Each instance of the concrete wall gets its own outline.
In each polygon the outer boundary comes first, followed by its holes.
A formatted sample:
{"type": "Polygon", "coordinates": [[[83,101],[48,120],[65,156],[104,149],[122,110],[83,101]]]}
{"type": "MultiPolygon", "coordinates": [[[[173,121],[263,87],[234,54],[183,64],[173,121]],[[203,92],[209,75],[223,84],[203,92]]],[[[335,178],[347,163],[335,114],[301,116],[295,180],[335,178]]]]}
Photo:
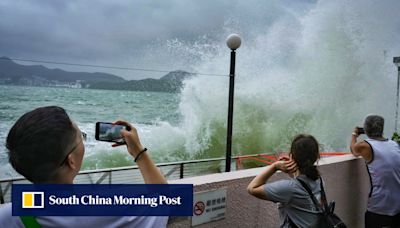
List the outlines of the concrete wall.
{"type": "MultiPolygon", "coordinates": [[[[277,206],[271,202],[258,199],[248,194],[246,188],[249,183],[264,167],[225,173],[215,174],[172,181],[169,183],[185,183],[194,184],[195,193],[196,192],[227,187],[227,202],[226,215],[225,219],[196,226],[200,228],[205,227],[228,227],[232,228],[239,227],[278,227],[278,215],[277,206]]],[[[369,179],[363,159],[357,159],[350,155],[334,157],[326,158],[319,161],[319,169],[322,175],[325,185],[328,201],[332,200],[336,200],[336,207],[335,211],[346,223],[350,228],[364,227],[364,214],[366,207],[366,203],[369,191],[369,179]]],[[[191,227],[191,220],[187,217],[170,218],[168,228],[191,227]]],[[[270,181],[274,181],[285,178],[289,178],[287,174],[279,172],[272,176],[270,181]]]]}

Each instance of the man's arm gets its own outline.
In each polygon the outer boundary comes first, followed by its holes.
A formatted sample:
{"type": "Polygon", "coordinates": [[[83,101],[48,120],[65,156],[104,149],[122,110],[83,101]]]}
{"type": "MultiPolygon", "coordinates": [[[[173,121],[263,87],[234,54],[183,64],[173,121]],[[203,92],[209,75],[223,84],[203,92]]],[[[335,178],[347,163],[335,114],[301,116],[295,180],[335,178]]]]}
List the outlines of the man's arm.
{"type": "Polygon", "coordinates": [[[146,151],[138,160],[137,163],[143,177],[145,183],[148,184],[166,184],[167,182],[164,176],[161,172],[160,170],[154,163],[149,156],[146,151]]]}
{"type": "Polygon", "coordinates": [[[359,135],[356,128],[353,132],[351,138],[350,146],[350,150],[353,155],[357,157],[360,156],[364,158],[367,162],[370,162],[372,159],[372,150],[369,144],[366,142],[365,141],[357,142],[357,137],[358,139],[359,135]]]}
{"type": "MultiPolygon", "coordinates": [[[[135,160],[140,170],[144,180],[145,184],[166,184],[167,182],[164,176],[159,169],[154,163],[148,154],[147,151],[143,152],[144,147],[142,145],[139,138],[136,128],[135,128],[127,122],[123,121],[118,121],[114,124],[120,124],[131,127],[130,131],[124,130],[126,129],[121,130],[121,134],[124,138],[126,143],[129,154],[131,154],[135,160]]],[[[117,143],[112,146],[119,146],[117,143]]]]}

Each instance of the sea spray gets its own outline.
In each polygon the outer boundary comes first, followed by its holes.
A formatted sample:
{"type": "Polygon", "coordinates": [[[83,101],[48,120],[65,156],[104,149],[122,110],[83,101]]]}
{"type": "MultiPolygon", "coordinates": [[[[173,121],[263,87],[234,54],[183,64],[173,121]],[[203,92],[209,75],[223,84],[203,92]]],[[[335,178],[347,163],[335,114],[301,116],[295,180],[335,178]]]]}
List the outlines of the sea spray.
{"type": "MultiPolygon", "coordinates": [[[[381,1],[363,0],[316,1],[304,7],[292,1],[272,1],[250,0],[236,3],[241,14],[228,14],[223,29],[215,35],[205,34],[193,41],[175,39],[166,41],[162,40],[150,47],[148,62],[155,56],[167,56],[176,63],[170,67],[184,66],[184,70],[204,73],[229,74],[229,50],[224,43],[227,35],[234,32],[242,36],[243,42],[237,54],[233,133],[233,154],[273,153],[282,150],[288,150],[290,141],[296,133],[313,133],[326,150],[347,151],[349,136],[354,126],[361,125],[364,117],[370,113],[382,114],[386,119],[385,134],[389,137],[393,132],[397,73],[391,57],[400,55],[399,31],[400,21],[398,14],[400,2],[396,0],[381,1]]],[[[44,105],[62,105],[83,131],[87,131],[89,138],[86,147],[84,168],[89,169],[133,164],[124,147],[111,148],[110,144],[94,141],[94,122],[99,121],[113,121],[121,118],[136,124],[143,143],[156,162],[161,162],[216,157],[221,157],[225,154],[228,89],[228,77],[199,75],[185,81],[181,93],[177,95],[141,92],[88,90],[75,90],[48,88],[1,89],[0,126],[0,135],[4,142],[9,129],[16,119],[25,112],[44,105]]],[[[0,153],[1,177],[12,175],[3,149],[0,153]]]]}
{"type": "MultiPolygon", "coordinates": [[[[255,38],[243,40],[243,45],[237,52],[237,69],[233,133],[233,151],[234,155],[264,152],[270,153],[279,148],[287,150],[291,139],[295,134],[303,132],[316,135],[325,150],[348,151],[348,137],[354,126],[362,124],[363,118],[369,113],[379,113],[386,117],[386,135],[391,135],[393,122],[396,72],[387,53],[396,54],[400,46],[387,36],[393,34],[400,21],[395,15],[394,4],[400,7],[398,2],[393,1],[386,3],[369,1],[365,2],[342,1],[320,1],[305,15],[298,16],[288,13],[278,16],[270,27],[255,32],[255,38]],[[393,17],[381,17],[382,15],[373,13],[376,6],[382,12],[389,12],[393,17]],[[366,24],[367,20],[373,23],[366,24]]],[[[220,157],[224,155],[225,148],[227,97],[228,78],[199,77],[186,82],[182,92],[180,108],[183,117],[181,126],[186,136],[185,149],[196,157],[220,157]]],[[[221,38],[221,47],[215,56],[198,64],[195,70],[202,72],[209,70],[228,72],[229,52],[221,38]]]]}
{"type": "MultiPolygon", "coordinates": [[[[262,11],[263,7],[251,11],[259,20],[266,19],[265,23],[257,23],[250,27],[252,18],[243,18],[246,14],[228,17],[224,30],[218,37],[204,36],[193,42],[183,41],[176,39],[159,44],[159,52],[172,53],[178,63],[182,58],[190,71],[199,72],[228,74],[229,66],[229,51],[225,44],[225,37],[232,32],[237,32],[243,36],[243,46],[237,51],[237,55],[233,136],[233,154],[273,153],[278,150],[288,150],[291,139],[298,133],[309,133],[315,135],[325,150],[348,151],[348,136],[354,126],[362,124],[363,118],[370,113],[379,113],[386,117],[386,135],[390,135],[392,130],[395,99],[396,70],[391,61],[391,56],[400,51],[399,46],[393,38],[400,21],[396,16],[396,5],[400,7],[398,2],[348,1],[320,1],[305,8],[297,10],[278,2],[266,3],[251,1],[248,5],[261,5],[266,4],[277,12],[262,11]],[[388,17],[373,13],[375,9],[388,13],[388,17]]],[[[216,157],[221,157],[225,155],[228,87],[228,77],[198,75],[185,81],[181,92],[178,112],[181,117],[177,124],[162,123],[148,129],[143,137],[152,150],[154,157],[167,161],[216,157]]]]}

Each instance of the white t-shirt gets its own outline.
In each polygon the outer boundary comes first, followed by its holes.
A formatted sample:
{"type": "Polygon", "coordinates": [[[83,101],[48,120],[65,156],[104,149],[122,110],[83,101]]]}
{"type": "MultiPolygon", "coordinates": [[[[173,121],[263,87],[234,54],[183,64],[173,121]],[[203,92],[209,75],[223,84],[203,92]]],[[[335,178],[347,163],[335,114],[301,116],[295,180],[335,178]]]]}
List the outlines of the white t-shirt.
{"type": "MultiPolygon", "coordinates": [[[[120,216],[122,217],[110,216],[95,217],[93,216],[50,216],[46,217],[36,217],[36,219],[41,226],[42,227],[70,227],[74,228],[87,227],[99,228],[126,227],[133,228],[131,227],[150,228],[162,228],[167,226],[168,217],[156,216],[120,216]]],[[[10,202],[6,204],[0,205],[0,228],[23,228],[24,226],[19,216],[12,216],[12,206],[10,202]]]]}

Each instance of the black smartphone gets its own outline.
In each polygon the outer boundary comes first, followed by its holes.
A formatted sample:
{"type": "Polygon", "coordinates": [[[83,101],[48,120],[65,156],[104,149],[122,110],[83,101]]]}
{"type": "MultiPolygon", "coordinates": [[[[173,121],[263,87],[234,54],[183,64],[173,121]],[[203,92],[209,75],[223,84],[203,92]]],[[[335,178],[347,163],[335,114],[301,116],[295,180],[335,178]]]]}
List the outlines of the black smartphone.
{"type": "Polygon", "coordinates": [[[360,127],[357,127],[357,132],[359,135],[364,134],[365,134],[365,132],[364,128],[360,127]]]}
{"type": "Polygon", "coordinates": [[[124,129],[128,130],[127,126],[121,125],[117,125],[112,123],[102,122],[97,122],[96,125],[95,139],[101,141],[111,142],[120,143],[126,143],[120,133],[121,130],[124,129]]]}

